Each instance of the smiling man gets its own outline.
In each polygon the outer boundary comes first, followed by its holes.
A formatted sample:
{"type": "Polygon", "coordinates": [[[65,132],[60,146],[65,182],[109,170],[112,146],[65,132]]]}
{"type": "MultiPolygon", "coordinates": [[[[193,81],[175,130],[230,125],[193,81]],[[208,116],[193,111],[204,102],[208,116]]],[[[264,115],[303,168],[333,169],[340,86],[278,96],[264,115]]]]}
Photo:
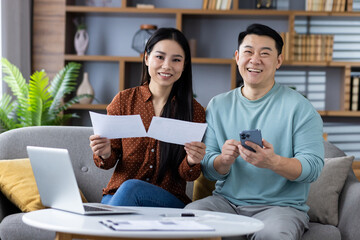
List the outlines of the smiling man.
{"type": "Polygon", "coordinates": [[[185,208],[210,210],[238,214],[249,216],[262,220],[265,226],[263,230],[249,236],[244,236],[245,239],[300,239],[307,227],[309,219],[307,213],[309,208],[306,204],[310,183],[317,179],[323,167],[324,150],[322,135],[322,119],[309,101],[296,91],[275,82],[275,73],[282,63],[282,54],[283,41],[280,35],[274,30],[264,25],[254,23],[238,36],[238,49],[234,52],[239,71],[244,81],[244,85],[226,93],[218,95],[211,100],[206,111],[206,117],[208,128],[205,137],[206,153],[201,163],[204,176],[210,180],[216,180],[216,187],[212,196],[191,203],[185,208]],[[255,152],[249,150],[241,145],[239,133],[245,130],[260,129],[262,134],[262,147],[249,141],[244,143],[253,148],[255,152]]]}

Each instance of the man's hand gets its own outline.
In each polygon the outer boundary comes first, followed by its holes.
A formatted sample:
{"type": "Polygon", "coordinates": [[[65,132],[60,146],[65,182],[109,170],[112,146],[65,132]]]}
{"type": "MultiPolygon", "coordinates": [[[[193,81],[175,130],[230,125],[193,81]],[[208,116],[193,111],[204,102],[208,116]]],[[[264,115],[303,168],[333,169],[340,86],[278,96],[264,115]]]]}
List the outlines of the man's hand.
{"type": "Polygon", "coordinates": [[[89,137],[90,143],[91,144],[89,144],[93,153],[105,159],[109,158],[111,154],[111,144],[109,139],[107,138],[100,137],[99,135],[92,135],[89,137]]]}
{"type": "Polygon", "coordinates": [[[192,142],[190,143],[186,143],[184,148],[187,154],[187,158],[188,164],[191,166],[200,163],[203,158],[205,154],[206,145],[204,143],[200,142],[192,142]]]}
{"type": "Polygon", "coordinates": [[[214,160],[214,167],[217,172],[224,175],[224,174],[228,173],[231,167],[235,160],[239,155],[239,150],[238,145],[242,145],[239,141],[233,140],[227,140],[223,145],[221,154],[214,160]]]}
{"type": "Polygon", "coordinates": [[[245,144],[253,148],[257,152],[253,152],[247,149],[240,144],[238,146],[239,151],[242,158],[247,162],[257,167],[261,168],[265,168],[269,169],[286,178],[290,180],[294,180],[300,176],[302,169],[301,163],[298,159],[294,158],[288,158],[275,154],[274,150],[273,145],[266,141],[262,138],[263,148],[256,144],[246,140],[245,144]]]}
{"type": "Polygon", "coordinates": [[[280,156],[275,154],[274,151],[272,144],[263,139],[262,141],[264,146],[263,148],[256,144],[250,141],[246,141],[245,144],[252,148],[257,152],[253,152],[247,149],[240,144],[239,146],[238,146],[241,157],[246,161],[255,166],[261,168],[265,168],[272,169],[272,167],[278,165],[280,160],[280,156]]]}

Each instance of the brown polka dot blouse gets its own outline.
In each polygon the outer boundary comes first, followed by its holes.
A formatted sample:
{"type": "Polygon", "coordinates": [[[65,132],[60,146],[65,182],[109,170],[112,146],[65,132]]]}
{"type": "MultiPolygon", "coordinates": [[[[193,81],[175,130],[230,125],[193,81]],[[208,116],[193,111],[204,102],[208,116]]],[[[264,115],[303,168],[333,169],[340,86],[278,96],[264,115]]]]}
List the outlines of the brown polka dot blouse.
{"type": "MultiPolygon", "coordinates": [[[[159,147],[159,141],[148,137],[137,138],[111,139],[112,152],[110,158],[103,160],[94,153],[94,162],[99,168],[106,169],[110,169],[116,165],[115,170],[106,188],[103,189],[103,194],[114,194],[121,184],[128,179],[140,179],[161,187],[177,197],[186,204],[191,200],[185,195],[186,181],[193,181],[199,177],[201,171],[199,163],[191,167],[189,166],[185,157],[178,169],[181,180],[177,182],[171,175],[170,169],[165,175],[161,183],[156,184],[157,177],[159,169],[160,154],[159,147]]],[[[108,115],[140,115],[146,130],[148,129],[153,116],[155,116],[154,108],[151,99],[151,93],[148,85],[143,85],[135,88],[127,89],[118,93],[107,107],[107,111],[108,115]]],[[[193,122],[205,122],[205,110],[194,98],[193,103],[194,107],[193,122]]]]}

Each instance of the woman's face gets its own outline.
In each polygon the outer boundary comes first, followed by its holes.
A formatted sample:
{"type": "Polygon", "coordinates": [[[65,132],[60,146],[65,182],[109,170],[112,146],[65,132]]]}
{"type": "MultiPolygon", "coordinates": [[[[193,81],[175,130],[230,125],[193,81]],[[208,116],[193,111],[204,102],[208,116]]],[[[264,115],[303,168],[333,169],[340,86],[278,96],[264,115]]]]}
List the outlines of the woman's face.
{"type": "Polygon", "coordinates": [[[155,44],[150,54],[145,53],[145,63],[148,68],[148,72],[150,76],[150,84],[157,87],[164,88],[171,88],[176,81],[180,78],[182,73],[184,69],[185,59],[185,55],[184,51],[180,45],[176,41],[172,40],[162,40],[155,44]]]}

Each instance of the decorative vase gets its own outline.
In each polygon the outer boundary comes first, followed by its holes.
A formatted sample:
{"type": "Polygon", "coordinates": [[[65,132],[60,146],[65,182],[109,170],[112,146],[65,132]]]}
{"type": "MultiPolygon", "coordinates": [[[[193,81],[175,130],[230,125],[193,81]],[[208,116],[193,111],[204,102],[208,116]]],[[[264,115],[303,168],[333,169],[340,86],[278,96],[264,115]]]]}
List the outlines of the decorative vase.
{"type": "Polygon", "coordinates": [[[75,49],[77,53],[77,55],[84,55],[86,50],[87,50],[88,45],[89,41],[89,37],[87,31],[84,29],[80,29],[79,31],[78,29],[75,35],[74,42],[75,49]]]}
{"type": "Polygon", "coordinates": [[[137,51],[140,55],[144,52],[146,44],[148,40],[151,36],[157,29],[157,26],[155,25],[147,24],[143,24],[140,26],[140,30],[137,31],[134,36],[132,42],[132,48],[137,51]]]}
{"type": "MultiPolygon", "coordinates": [[[[88,78],[88,73],[86,72],[84,72],[83,77],[83,79],[76,92],[77,96],[84,94],[94,95],[94,91],[88,78]]],[[[79,100],[80,105],[81,104],[91,104],[93,100],[94,97],[84,97],[79,100]]]]}

